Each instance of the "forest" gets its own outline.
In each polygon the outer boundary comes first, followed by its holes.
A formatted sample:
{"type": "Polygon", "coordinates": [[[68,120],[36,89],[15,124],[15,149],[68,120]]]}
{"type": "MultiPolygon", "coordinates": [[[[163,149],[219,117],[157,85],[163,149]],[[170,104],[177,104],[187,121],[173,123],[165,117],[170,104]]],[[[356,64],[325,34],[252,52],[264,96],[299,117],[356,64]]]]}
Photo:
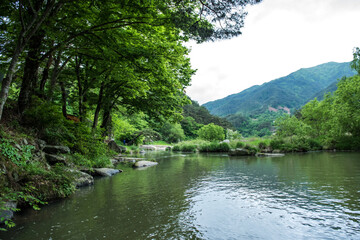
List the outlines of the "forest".
{"type": "MultiPolygon", "coordinates": [[[[0,209],[7,209],[4,203],[12,201],[35,206],[50,199],[68,196],[74,191],[71,175],[65,168],[57,164],[50,168],[37,149],[43,144],[68,146],[72,154],[67,157],[67,164],[74,167],[100,167],[108,165],[113,153],[103,141],[107,139],[115,139],[119,144],[134,145],[150,141],[161,140],[176,142],[183,139],[197,137],[197,130],[211,122],[227,127],[231,126],[227,121],[210,115],[206,108],[185,106],[192,103],[186,94],[186,89],[191,83],[191,77],[196,71],[191,68],[186,42],[193,41],[199,43],[233,38],[240,35],[246,14],[244,6],[261,2],[261,0],[225,1],[220,4],[215,1],[181,1],[171,0],[140,1],[36,0],[24,1],[6,0],[0,3],[0,142],[1,157],[0,194],[0,209]]],[[[4,222],[10,227],[12,222],[4,222]]]]}
{"type": "MultiPolygon", "coordinates": [[[[226,1],[220,6],[213,2],[205,3],[201,1],[100,1],[38,1],[5,1],[1,2],[0,57],[0,73],[1,81],[0,104],[0,119],[8,123],[16,116],[22,126],[33,126],[41,138],[53,143],[71,140],[69,123],[62,123],[65,119],[72,120],[92,134],[113,137],[126,142],[142,141],[134,138],[137,132],[147,129],[155,129],[159,134],[164,123],[174,124],[182,119],[183,106],[191,102],[185,94],[186,87],[190,85],[191,77],[196,71],[191,68],[188,56],[189,51],[183,44],[190,40],[200,42],[231,38],[240,35],[246,13],[242,9],[248,4],[254,4],[261,1],[226,1]]],[[[221,120],[209,120],[199,119],[197,123],[202,124],[212,122],[222,125],[221,120]]],[[[190,116],[184,116],[183,126],[192,124],[190,116]]]]}

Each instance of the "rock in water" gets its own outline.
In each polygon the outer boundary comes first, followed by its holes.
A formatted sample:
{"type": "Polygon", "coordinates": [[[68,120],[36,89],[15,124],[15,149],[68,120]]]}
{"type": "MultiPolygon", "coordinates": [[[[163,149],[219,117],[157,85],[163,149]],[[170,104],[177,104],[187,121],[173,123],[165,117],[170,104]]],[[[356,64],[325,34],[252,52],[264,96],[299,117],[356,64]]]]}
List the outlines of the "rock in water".
{"type": "Polygon", "coordinates": [[[86,173],[76,170],[75,169],[76,176],[75,180],[75,184],[76,188],[84,187],[85,186],[89,186],[94,184],[94,178],[90,175],[86,173]]]}
{"type": "Polygon", "coordinates": [[[147,167],[154,166],[158,164],[157,162],[147,161],[140,161],[136,162],[133,166],[135,168],[147,167]]]}
{"type": "Polygon", "coordinates": [[[90,174],[73,169],[65,169],[68,171],[72,173],[73,173],[74,177],[74,181],[73,182],[77,189],[78,188],[86,186],[93,185],[94,183],[94,179],[90,174]]]}
{"type": "Polygon", "coordinates": [[[121,172],[123,171],[118,169],[104,168],[95,168],[93,169],[96,176],[111,176],[116,174],[120,172],[121,172]]]}

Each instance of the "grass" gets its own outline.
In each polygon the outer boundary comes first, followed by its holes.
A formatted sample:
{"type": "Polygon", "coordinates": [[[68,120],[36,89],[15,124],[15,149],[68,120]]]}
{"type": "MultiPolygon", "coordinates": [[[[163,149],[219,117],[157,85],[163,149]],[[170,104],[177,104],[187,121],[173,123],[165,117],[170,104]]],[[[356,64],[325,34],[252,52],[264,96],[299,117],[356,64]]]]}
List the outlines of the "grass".
{"type": "Polygon", "coordinates": [[[248,137],[250,138],[245,138],[242,140],[240,140],[248,145],[255,147],[258,147],[260,143],[263,143],[268,146],[270,145],[271,139],[270,137],[262,137],[264,138],[256,137],[248,137]]]}

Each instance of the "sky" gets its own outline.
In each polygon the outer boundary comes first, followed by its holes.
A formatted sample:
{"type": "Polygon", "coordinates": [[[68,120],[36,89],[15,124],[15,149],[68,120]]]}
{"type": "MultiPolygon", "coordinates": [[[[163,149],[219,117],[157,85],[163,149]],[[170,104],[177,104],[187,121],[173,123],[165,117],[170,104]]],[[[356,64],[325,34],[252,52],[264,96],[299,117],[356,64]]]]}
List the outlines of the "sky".
{"type": "Polygon", "coordinates": [[[190,43],[191,51],[189,55],[193,69],[197,69],[196,75],[192,79],[192,85],[187,88],[187,94],[194,100],[201,104],[223,98],[229,95],[240,92],[254,85],[258,85],[287,75],[301,68],[306,68],[329,62],[346,62],[351,61],[354,47],[360,47],[360,0],[263,0],[263,2],[246,8],[248,14],[245,20],[245,26],[242,30],[242,35],[233,39],[199,44],[190,43]]]}

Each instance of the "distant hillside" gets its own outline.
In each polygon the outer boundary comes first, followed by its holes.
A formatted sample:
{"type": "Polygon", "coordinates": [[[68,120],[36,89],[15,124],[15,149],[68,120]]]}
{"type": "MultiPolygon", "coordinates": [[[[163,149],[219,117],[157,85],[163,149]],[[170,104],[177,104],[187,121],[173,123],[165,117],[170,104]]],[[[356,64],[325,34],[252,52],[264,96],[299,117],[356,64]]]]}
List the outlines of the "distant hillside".
{"type": "Polygon", "coordinates": [[[220,116],[225,116],[238,113],[247,114],[260,114],[265,112],[270,109],[277,109],[280,107],[284,107],[292,109],[300,107],[310,100],[319,93],[344,76],[353,76],[356,72],[351,69],[349,62],[341,63],[330,62],[309,68],[303,68],[284,77],[270,81],[261,85],[256,85],[245,90],[239,93],[228,96],[222,99],[206,103],[203,106],[207,108],[212,114],[220,116]]]}
{"type": "Polygon", "coordinates": [[[232,128],[233,126],[224,118],[212,115],[205,107],[201,106],[195,101],[191,100],[192,103],[184,106],[183,109],[183,116],[184,118],[189,117],[193,118],[197,123],[205,125],[212,123],[221,126],[225,128],[232,128]]]}
{"type": "Polygon", "coordinates": [[[335,81],[326,88],[315,94],[311,99],[318,98],[316,99],[320,101],[324,99],[324,95],[327,93],[331,93],[335,92],[337,88],[337,83],[339,82],[335,81]]]}

